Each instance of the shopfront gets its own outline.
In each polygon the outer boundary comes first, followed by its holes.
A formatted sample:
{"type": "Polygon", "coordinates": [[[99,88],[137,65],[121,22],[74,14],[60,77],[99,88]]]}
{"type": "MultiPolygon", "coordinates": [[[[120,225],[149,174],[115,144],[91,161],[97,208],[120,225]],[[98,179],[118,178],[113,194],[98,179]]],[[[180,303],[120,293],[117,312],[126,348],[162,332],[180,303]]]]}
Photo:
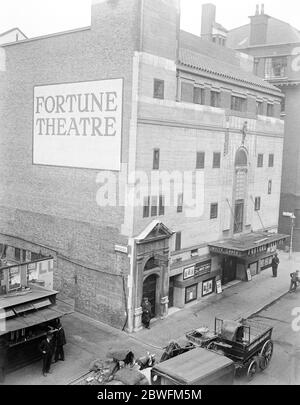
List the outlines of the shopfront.
{"type": "Polygon", "coordinates": [[[272,260],[277,249],[288,237],[287,235],[266,233],[252,233],[240,236],[239,238],[227,240],[210,244],[209,245],[210,252],[212,256],[219,257],[222,264],[222,285],[225,285],[235,280],[247,281],[251,281],[253,276],[254,277],[262,272],[261,271],[265,270],[271,267],[272,260]]]}
{"type": "Polygon", "coordinates": [[[170,285],[172,285],[172,296],[173,298],[172,303],[174,307],[182,308],[186,305],[200,300],[216,292],[216,282],[220,279],[221,271],[217,260],[212,259],[211,255],[205,255],[179,263],[172,263],[170,270],[170,285]]]}

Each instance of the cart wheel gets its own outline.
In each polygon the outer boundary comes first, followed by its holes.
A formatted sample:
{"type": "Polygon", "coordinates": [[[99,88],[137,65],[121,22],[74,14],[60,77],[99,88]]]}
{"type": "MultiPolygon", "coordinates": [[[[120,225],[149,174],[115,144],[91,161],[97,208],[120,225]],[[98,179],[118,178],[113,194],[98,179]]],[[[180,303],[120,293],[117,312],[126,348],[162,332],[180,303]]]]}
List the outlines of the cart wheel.
{"type": "Polygon", "coordinates": [[[252,380],[254,377],[256,373],[258,368],[257,363],[256,361],[252,361],[249,366],[247,372],[247,376],[249,380],[252,380]]]}
{"type": "Polygon", "coordinates": [[[216,346],[214,342],[210,342],[207,347],[208,350],[212,350],[215,351],[216,350],[216,346]]]}
{"type": "Polygon", "coordinates": [[[273,342],[270,340],[268,340],[264,345],[260,353],[260,357],[261,355],[263,359],[261,362],[260,367],[262,370],[265,370],[268,366],[272,356],[273,352],[273,342]]]}

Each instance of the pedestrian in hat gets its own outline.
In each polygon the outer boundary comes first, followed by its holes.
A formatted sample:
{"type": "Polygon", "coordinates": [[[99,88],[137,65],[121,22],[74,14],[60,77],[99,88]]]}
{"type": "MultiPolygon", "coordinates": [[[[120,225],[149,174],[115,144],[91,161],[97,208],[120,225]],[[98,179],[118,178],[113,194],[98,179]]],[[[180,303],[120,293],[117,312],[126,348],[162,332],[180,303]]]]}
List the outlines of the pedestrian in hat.
{"type": "Polygon", "coordinates": [[[296,292],[297,287],[298,283],[300,280],[300,273],[298,269],[296,272],[290,273],[291,280],[289,292],[296,292]]]}
{"type": "Polygon", "coordinates": [[[42,340],[39,346],[39,349],[42,354],[43,364],[42,372],[45,377],[46,377],[48,373],[51,373],[50,369],[53,352],[53,347],[52,334],[49,332],[47,332],[46,339],[42,340]]]}
{"type": "Polygon", "coordinates": [[[64,346],[66,343],[66,339],[64,330],[60,321],[58,321],[57,330],[56,334],[55,335],[56,346],[55,347],[55,357],[54,359],[56,363],[59,360],[64,361],[65,357],[64,352],[64,346]]]}
{"type": "Polygon", "coordinates": [[[148,329],[150,329],[151,311],[151,305],[147,297],[146,296],[143,300],[142,307],[142,322],[144,326],[148,329]]]}
{"type": "Polygon", "coordinates": [[[272,260],[272,267],[273,277],[277,278],[277,274],[278,266],[280,262],[278,256],[278,254],[276,253],[272,260]]]}

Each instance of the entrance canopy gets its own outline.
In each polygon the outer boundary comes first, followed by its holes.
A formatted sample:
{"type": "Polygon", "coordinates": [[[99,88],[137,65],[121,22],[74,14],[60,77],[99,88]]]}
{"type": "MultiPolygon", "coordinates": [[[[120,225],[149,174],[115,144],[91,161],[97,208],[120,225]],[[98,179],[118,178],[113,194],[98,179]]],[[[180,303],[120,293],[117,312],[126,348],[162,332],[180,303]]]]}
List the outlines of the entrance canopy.
{"type": "Polygon", "coordinates": [[[278,243],[285,240],[290,236],[282,234],[274,234],[263,232],[255,232],[253,233],[246,234],[237,238],[233,238],[208,244],[211,253],[221,254],[224,255],[237,257],[252,256],[261,253],[269,251],[275,251],[278,243]]]}

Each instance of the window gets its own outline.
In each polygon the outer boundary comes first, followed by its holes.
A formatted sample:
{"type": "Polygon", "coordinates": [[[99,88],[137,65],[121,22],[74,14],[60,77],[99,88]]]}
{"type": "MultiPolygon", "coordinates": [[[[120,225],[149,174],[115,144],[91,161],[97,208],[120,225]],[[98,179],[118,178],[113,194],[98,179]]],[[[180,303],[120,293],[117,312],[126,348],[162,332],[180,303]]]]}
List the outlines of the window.
{"type": "Polygon", "coordinates": [[[215,279],[209,279],[211,280],[204,281],[202,284],[202,296],[206,296],[212,294],[214,291],[214,283],[215,279]]]}
{"type": "Polygon", "coordinates": [[[175,245],[175,249],[176,251],[180,251],[181,249],[181,232],[177,232],[176,234],[175,245]]]}
{"type": "Polygon", "coordinates": [[[19,248],[15,248],[15,259],[18,261],[22,260],[21,259],[21,250],[19,248]]]}
{"type": "Polygon", "coordinates": [[[9,269],[9,277],[8,275],[9,281],[9,285],[8,287],[9,291],[17,289],[21,287],[21,277],[20,268],[18,267],[14,267],[9,269]]]}
{"type": "Polygon", "coordinates": [[[159,198],[159,215],[162,216],[165,214],[165,203],[164,196],[160,195],[159,198]]]}
{"type": "Polygon", "coordinates": [[[272,193],[272,180],[269,180],[268,183],[268,194],[271,195],[272,193]]]}
{"type": "Polygon", "coordinates": [[[193,103],[194,101],[194,83],[182,82],[181,85],[181,101],[186,102],[193,103]]]}
{"type": "Polygon", "coordinates": [[[267,106],[267,116],[272,117],[274,116],[274,105],[270,103],[268,103],[267,106]]]}
{"type": "Polygon", "coordinates": [[[160,156],[160,149],[154,149],[153,154],[153,170],[159,170],[160,156]]]}
{"type": "Polygon", "coordinates": [[[177,213],[182,213],[183,211],[183,193],[179,193],[181,194],[178,194],[177,207],[177,213]]]}
{"type": "Polygon", "coordinates": [[[204,169],[205,165],[205,152],[197,152],[196,163],[196,169],[204,169]]]}
{"type": "Polygon", "coordinates": [[[198,87],[194,87],[193,102],[196,104],[204,104],[204,91],[203,89],[198,87]]]}
{"type": "Polygon", "coordinates": [[[257,166],[258,168],[262,168],[263,166],[263,154],[258,154],[257,166]]]}
{"type": "Polygon", "coordinates": [[[274,154],[269,154],[269,167],[274,167],[274,154]]]}
{"type": "Polygon", "coordinates": [[[27,258],[26,254],[26,250],[22,250],[22,262],[26,262],[26,256],[27,258]]]}
{"type": "Polygon", "coordinates": [[[154,86],[153,97],[159,99],[164,99],[164,80],[154,79],[154,86]]]}
{"type": "Polygon", "coordinates": [[[198,256],[199,252],[198,249],[194,249],[192,250],[191,251],[191,257],[195,257],[198,256]]]}
{"type": "Polygon", "coordinates": [[[218,203],[213,203],[212,205],[211,203],[210,210],[210,219],[216,219],[218,216],[218,203]]]}
{"type": "Polygon", "coordinates": [[[216,107],[216,108],[220,107],[220,93],[216,91],[211,91],[211,100],[210,104],[212,107],[216,107]]]}
{"type": "Polygon", "coordinates": [[[144,197],[144,203],[143,212],[143,216],[144,218],[149,217],[150,213],[150,197],[148,196],[146,197],[144,197]]]}
{"type": "Polygon", "coordinates": [[[263,102],[261,101],[257,101],[256,104],[256,114],[259,115],[263,115],[263,102]]]}
{"type": "Polygon", "coordinates": [[[186,288],[185,293],[185,303],[188,303],[197,300],[197,296],[198,284],[196,284],[192,286],[186,288]]]}
{"type": "Polygon", "coordinates": [[[260,211],[261,207],[261,199],[260,197],[256,197],[255,200],[255,211],[260,211]]]}
{"type": "Polygon", "coordinates": [[[219,152],[215,152],[213,155],[213,168],[220,168],[221,157],[221,153],[219,152]]]}
{"type": "Polygon", "coordinates": [[[144,219],[150,216],[151,215],[152,217],[155,216],[159,215],[160,216],[165,214],[165,201],[164,196],[160,195],[159,198],[156,196],[151,196],[153,197],[148,196],[144,198],[143,215],[144,219]]]}
{"type": "Polygon", "coordinates": [[[265,63],[265,78],[268,79],[279,77],[285,77],[286,75],[287,61],[287,56],[282,56],[284,57],[280,57],[266,58],[265,63]]]}
{"type": "Polygon", "coordinates": [[[247,166],[248,162],[247,155],[244,149],[239,149],[236,154],[235,161],[235,165],[236,167],[243,166],[247,166]]]}
{"type": "Polygon", "coordinates": [[[158,210],[158,206],[157,202],[158,198],[156,196],[152,196],[151,201],[151,215],[152,217],[157,216],[158,210]]]}
{"type": "Polygon", "coordinates": [[[242,98],[243,97],[232,96],[231,99],[231,110],[236,111],[244,112],[246,109],[246,99],[242,98]]]}
{"type": "Polygon", "coordinates": [[[234,219],[234,233],[239,233],[243,232],[244,214],[244,200],[237,200],[235,204],[234,219]]]}

